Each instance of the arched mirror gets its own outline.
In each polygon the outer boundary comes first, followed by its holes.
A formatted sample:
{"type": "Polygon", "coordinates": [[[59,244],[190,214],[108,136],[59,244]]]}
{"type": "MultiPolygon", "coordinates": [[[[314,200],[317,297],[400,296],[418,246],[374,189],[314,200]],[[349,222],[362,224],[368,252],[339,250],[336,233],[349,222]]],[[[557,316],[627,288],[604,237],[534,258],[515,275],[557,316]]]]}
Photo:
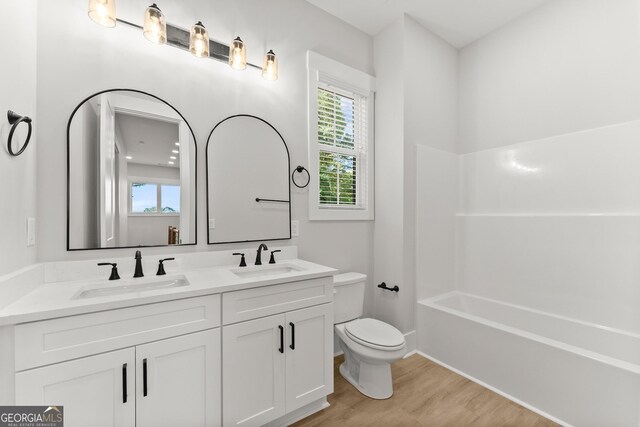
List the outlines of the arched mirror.
{"type": "Polygon", "coordinates": [[[223,120],[215,126],[210,135],[207,146],[208,244],[214,244],[286,239],[291,239],[290,220],[291,216],[290,185],[289,177],[290,161],[287,145],[278,131],[266,121],[257,117],[248,115],[234,115],[223,120]]]}
{"type": "Polygon", "coordinates": [[[135,90],[114,89],[100,92],[88,97],[77,106],[70,117],[67,130],[68,203],[67,250],[75,250],[196,244],[196,144],[193,132],[186,120],[174,107],[156,96],[135,90]]]}

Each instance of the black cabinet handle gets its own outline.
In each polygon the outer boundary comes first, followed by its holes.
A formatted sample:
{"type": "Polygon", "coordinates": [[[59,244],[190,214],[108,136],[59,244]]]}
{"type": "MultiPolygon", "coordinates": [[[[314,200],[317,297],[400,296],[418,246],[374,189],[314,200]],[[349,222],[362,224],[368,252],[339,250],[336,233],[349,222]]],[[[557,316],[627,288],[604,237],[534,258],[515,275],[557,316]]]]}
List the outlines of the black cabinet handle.
{"type": "Polygon", "coordinates": [[[126,363],[122,365],[122,370],[123,398],[123,403],[127,403],[127,363],[126,363]]]}
{"type": "Polygon", "coordinates": [[[291,342],[290,349],[295,350],[295,327],[294,323],[290,322],[289,323],[289,324],[291,328],[291,342]]]}
{"type": "Polygon", "coordinates": [[[143,396],[146,397],[148,393],[147,386],[147,358],[143,359],[143,396]]]}
{"type": "Polygon", "coordinates": [[[282,325],[278,325],[278,327],[280,331],[280,344],[279,351],[280,353],[284,353],[284,329],[282,325]]]}

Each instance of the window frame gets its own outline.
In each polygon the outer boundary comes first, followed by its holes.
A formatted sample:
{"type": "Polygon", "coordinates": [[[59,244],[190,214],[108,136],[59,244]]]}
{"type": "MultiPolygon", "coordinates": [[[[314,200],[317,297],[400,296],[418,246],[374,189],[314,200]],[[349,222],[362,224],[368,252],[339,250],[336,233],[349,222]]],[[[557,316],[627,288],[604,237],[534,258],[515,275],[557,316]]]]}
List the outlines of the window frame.
{"type": "Polygon", "coordinates": [[[179,217],[182,212],[167,213],[157,212],[151,213],[137,212],[133,212],[132,193],[132,187],[133,183],[156,185],[157,189],[156,193],[157,195],[157,208],[161,208],[162,202],[161,195],[162,191],[161,187],[164,185],[176,186],[180,187],[180,180],[166,179],[155,178],[135,177],[129,176],[127,182],[128,180],[128,216],[133,217],[179,217]]]}
{"type": "MultiPolygon", "coordinates": [[[[363,72],[313,52],[309,51],[307,55],[308,83],[308,145],[309,151],[308,168],[311,178],[308,195],[309,211],[309,220],[352,220],[363,221],[374,220],[375,193],[374,188],[374,113],[375,78],[363,72]],[[321,206],[319,198],[320,193],[319,184],[319,155],[320,151],[330,152],[343,154],[344,149],[319,143],[317,139],[318,133],[318,87],[328,88],[342,95],[357,95],[366,99],[366,130],[367,134],[366,149],[364,156],[366,177],[356,174],[357,188],[356,198],[364,197],[365,206],[339,205],[329,205],[321,206]],[[367,190],[364,196],[361,192],[363,188],[367,190]]],[[[358,163],[362,160],[361,156],[356,156],[358,163]]]]}

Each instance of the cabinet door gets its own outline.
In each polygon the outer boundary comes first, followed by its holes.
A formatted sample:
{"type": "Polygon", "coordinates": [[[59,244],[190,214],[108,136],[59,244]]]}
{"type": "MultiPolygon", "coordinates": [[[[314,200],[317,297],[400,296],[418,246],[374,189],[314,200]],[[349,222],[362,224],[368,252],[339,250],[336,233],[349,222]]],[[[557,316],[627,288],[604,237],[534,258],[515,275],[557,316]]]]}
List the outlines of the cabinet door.
{"type": "Polygon", "coordinates": [[[286,314],[287,341],[286,374],[286,411],[290,412],[323,397],[333,393],[333,315],[332,304],[324,304],[317,306],[290,312],[286,314]]]}
{"type": "Polygon", "coordinates": [[[69,427],[135,427],[135,350],[130,348],[20,372],[16,374],[16,405],[39,405],[64,406],[64,426],[69,427]]]}
{"type": "Polygon", "coordinates": [[[136,427],[171,427],[175,426],[196,427],[219,426],[221,422],[220,333],[219,328],[142,345],[136,347],[136,396],[137,402],[136,427]]]}
{"type": "Polygon", "coordinates": [[[280,314],[223,327],[222,333],[223,337],[223,423],[225,427],[234,426],[260,426],[285,414],[285,371],[284,314],[280,314]]]}

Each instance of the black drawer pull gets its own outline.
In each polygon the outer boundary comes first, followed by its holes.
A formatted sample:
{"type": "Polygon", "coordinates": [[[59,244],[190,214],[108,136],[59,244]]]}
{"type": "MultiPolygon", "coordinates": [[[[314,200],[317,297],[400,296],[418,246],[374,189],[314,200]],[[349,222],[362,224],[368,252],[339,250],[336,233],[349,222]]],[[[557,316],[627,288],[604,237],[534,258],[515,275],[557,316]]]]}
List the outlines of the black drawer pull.
{"type": "Polygon", "coordinates": [[[278,327],[280,331],[280,344],[279,351],[280,353],[284,353],[284,329],[282,325],[278,325],[278,327]]]}
{"type": "Polygon", "coordinates": [[[294,323],[290,322],[289,323],[289,324],[291,328],[291,342],[290,349],[295,350],[295,327],[294,323]]]}
{"type": "Polygon", "coordinates": [[[122,389],[123,395],[123,403],[127,403],[127,375],[127,363],[126,363],[122,365],[122,377],[123,391],[122,389]]]}
{"type": "Polygon", "coordinates": [[[143,359],[143,396],[146,397],[148,393],[147,386],[147,358],[143,359]]]}

